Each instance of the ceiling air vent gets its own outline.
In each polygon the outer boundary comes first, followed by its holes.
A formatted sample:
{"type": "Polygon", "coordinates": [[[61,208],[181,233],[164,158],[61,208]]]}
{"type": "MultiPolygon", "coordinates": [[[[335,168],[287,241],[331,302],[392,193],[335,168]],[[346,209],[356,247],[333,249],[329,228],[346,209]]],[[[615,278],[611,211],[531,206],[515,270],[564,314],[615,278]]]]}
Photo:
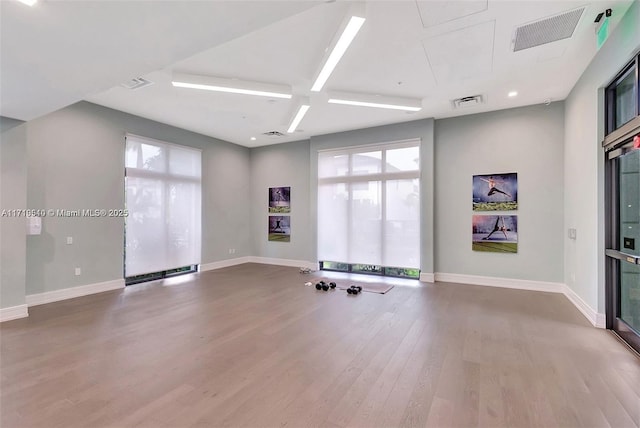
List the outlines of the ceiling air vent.
{"type": "Polygon", "coordinates": [[[513,50],[514,52],[569,38],[573,35],[575,29],[579,22],[585,7],[581,7],[567,12],[539,20],[516,28],[514,33],[513,42],[513,50]]]}
{"type": "Polygon", "coordinates": [[[451,101],[453,109],[456,109],[470,107],[479,105],[484,103],[484,99],[482,95],[476,95],[464,97],[457,99],[451,101]]]}
{"type": "Polygon", "coordinates": [[[284,134],[278,131],[269,131],[262,134],[271,137],[280,137],[284,136],[284,134]]]}
{"type": "Polygon", "coordinates": [[[133,90],[148,86],[153,84],[154,82],[148,80],[141,77],[136,78],[132,79],[131,80],[121,84],[121,86],[128,89],[133,90]]]}

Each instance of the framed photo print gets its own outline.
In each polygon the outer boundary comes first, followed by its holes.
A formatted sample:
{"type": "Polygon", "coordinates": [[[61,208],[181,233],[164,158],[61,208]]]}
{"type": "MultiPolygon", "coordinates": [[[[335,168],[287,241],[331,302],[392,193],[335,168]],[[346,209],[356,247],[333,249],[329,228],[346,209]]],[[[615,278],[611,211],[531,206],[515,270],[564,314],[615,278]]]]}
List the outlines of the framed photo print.
{"type": "Polygon", "coordinates": [[[517,253],[518,247],[518,223],[516,215],[472,215],[472,251],[507,253],[517,253]]]}
{"type": "Polygon", "coordinates": [[[290,187],[270,187],[269,190],[269,213],[291,213],[290,196],[290,187]]]}
{"type": "Polygon", "coordinates": [[[268,227],[268,240],[278,242],[290,242],[290,216],[269,216],[268,227]]]}
{"type": "Polygon", "coordinates": [[[518,192],[517,173],[501,173],[503,174],[473,175],[473,211],[504,211],[517,210],[518,206],[518,192]]]}

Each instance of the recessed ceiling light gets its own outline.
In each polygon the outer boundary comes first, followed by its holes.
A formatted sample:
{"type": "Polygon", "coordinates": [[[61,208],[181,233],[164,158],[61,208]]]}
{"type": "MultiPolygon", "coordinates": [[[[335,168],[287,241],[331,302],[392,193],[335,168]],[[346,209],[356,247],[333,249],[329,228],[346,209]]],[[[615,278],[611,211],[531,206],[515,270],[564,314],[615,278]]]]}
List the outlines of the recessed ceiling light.
{"type": "Polygon", "coordinates": [[[287,131],[289,133],[293,133],[302,120],[309,109],[310,105],[306,104],[302,104],[299,108],[287,131]]]}
{"type": "Polygon", "coordinates": [[[310,91],[319,92],[322,88],[333,71],[362,26],[365,20],[365,17],[355,16],[351,16],[348,23],[323,66],[314,83],[310,91]]]}
{"type": "Polygon", "coordinates": [[[37,2],[37,0],[18,0],[19,2],[29,6],[32,6],[36,4],[37,2]]]}
{"type": "Polygon", "coordinates": [[[518,95],[518,92],[516,91],[510,91],[508,94],[509,97],[514,97],[518,95]]]}
{"type": "Polygon", "coordinates": [[[251,137],[250,139],[251,141],[255,141],[256,139],[256,137],[251,137]]]}
{"type": "Polygon", "coordinates": [[[259,82],[253,82],[222,78],[211,76],[193,75],[181,73],[174,73],[172,81],[172,86],[182,88],[197,89],[222,92],[278,98],[291,99],[290,87],[259,82]]]}

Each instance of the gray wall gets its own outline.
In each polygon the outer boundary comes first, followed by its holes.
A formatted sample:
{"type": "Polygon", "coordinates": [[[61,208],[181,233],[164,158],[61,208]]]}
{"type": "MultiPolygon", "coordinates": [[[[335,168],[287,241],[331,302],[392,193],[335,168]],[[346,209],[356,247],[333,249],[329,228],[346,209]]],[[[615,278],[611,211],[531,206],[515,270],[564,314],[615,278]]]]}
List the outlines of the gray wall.
{"type": "Polygon", "coordinates": [[[317,160],[318,150],[322,150],[345,147],[388,142],[417,138],[421,139],[421,251],[421,271],[427,273],[434,273],[434,248],[433,231],[434,220],[433,211],[434,189],[434,119],[424,119],[415,121],[324,135],[311,138],[309,170],[311,174],[310,186],[310,207],[311,242],[312,260],[317,260],[317,231],[315,227],[317,223],[317,160]]]}
{"type": "Polygon", "coordinates": [[[319,150],[415,138],[422,138],[422,255],[421,268],[424,273],[439,272],[557,282],[563,282],[563,160],[564,110],[563,103],[554,103],[549,106],[536,106],[434,121],[430,119],[313,137],[310,142],[300,142],[253,149],[251,154],[254,251],[256,256],[316,261],[317,183],[317,154],[319,150]],[[516,256],[471,252],[471,178],[476,173],[519,172],[520,206],[517,212],[520,224],[519,252],[516,256]],[[266,226],[267,187],[292,185],[292,243],[267,243],[266,226]],[[299,193],[298,188],[308,186],[308,195],[299,193]],[[308,203],[309,210],[299,205],[308,203]]]}
{"type": "Polygon", "coordinates": [[[317,156],[318,150],[388,142],[414,138],[421,138],[422,172],[421,180],[422,192],[422,256],[421,267],[424,272],[433,272],[433,118],[416,121],[312,137],[310,142],[304,141],[252,149],[251,155],[252,183],[252,201],[254,209],[252,220],[252,229],[254,236],[254,256],[270,257],[317,262],[317,156]],[[267,218],[268,186],[292,186],[291,243],[267,242],[267,218]]]}
{"type": "Polygon", "coordinates": [[[565,240],[565,283],[583,299],[591,308],[603,314],[605,310],[604,227],[604,152],[601,145],[604,135],[604,88],[640,49],[640,2],[635,1],[577,82],[565,102],[565,159],[564,163],[565,177],[565,229],[577,228],[577,240],[565,240]]]}
{"type": "MultiPolygon", "coordinates": [[[[203,149],[203,178],[202,263],[249,255],[251,251],[250,232],[246,226],[249,222],[250,202],[244,195],[249,195],[249,149],[85,102],[81,102],[28,123],[27,156],[28,160],[27,183],[27,206],[36,209],[124,208],[124,137],[126,132],[203,149]],[[236,248],[236,253],[230,256],[228,248],[236,248]]],[[[124,220],[119,218],[47,218],[43,220],[43,235],[27,237],[26,295],[123,278],[123,240],[124,220]],[[74,276],[74,267],[82,268],[82,276],[74,276]],[[73,236],[73,245],[66,245],[66,236],[73,236]]]]}
{"type": "Polygon", "coordinates": [[[435,199],[436,215],[435,248],[437,272],[556,282],[563,282],[563,107],[563,102],[539,105],[439,120],[435,121],[435,142],[436,188],[435,199]],[[518,254],[506,254],[474,252],[471,248],[472,191],[472,175],[518,172],[518,210],[510,213],[518,214],[518,254]]]}
{"type": "Polygon", "coordinates": [[[2,116],[0,116],[0,132],[8,131],[10,129],[16,126],[23,124],[24,122],[19,120],[6,117],[2,116]]]}
{"type": "Polygon", "coordinates": [[[297,142],[257,148],[251,150],[251,189],[253,253],[254,256],[304,261],[309,262],[313,261],[310,242],[312,228],[309,221],[310,213],[310,185],[309,160],[310,142],[306,140],[297,142]],[[268,187],[291,186],[291,239],[289,243],[268,241],[268,187]]]}
{"type": "MultiPolygon", "coordinates": [[[[0,140],[0,210],[25,209],[27,205],[26,191],[27,173],[26,140],[26,126],[12,119],[0,118],[1,127],[0,140]]],[[[25,304],[25,272],[26,250],[26,217],[0,217],[0,307],[5,308],[25,304]]]]}

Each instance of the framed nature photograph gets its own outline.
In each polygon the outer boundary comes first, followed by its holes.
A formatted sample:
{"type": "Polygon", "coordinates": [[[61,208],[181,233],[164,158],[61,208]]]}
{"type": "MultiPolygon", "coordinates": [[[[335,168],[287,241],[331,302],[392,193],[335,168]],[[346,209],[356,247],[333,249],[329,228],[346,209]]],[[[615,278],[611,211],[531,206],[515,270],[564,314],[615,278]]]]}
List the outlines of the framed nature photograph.
{"type": "Polygon", "coordinates": [[[504,211],[517,210],[518,206],[518,192],[517,173],[502,173],[504,174],[473,175],[473,211],[504,211]]]}
{"type": "Polygon", "coordinates": [[[269,189],[269,213],[291,213],[290,198],[290,187],[273,187],[269,189]]]}
{"type": "Polygon", "coordinates": [[[518,247],[518,223],[516,215],[472,215],[472,251],[507,253],[517,253],[518,247]]]}
{"type": "Polygon", "coordinates": [[[290,216],[269,216],[268,233],[268,240],[278,242],[290,242],[290,216]]]}

